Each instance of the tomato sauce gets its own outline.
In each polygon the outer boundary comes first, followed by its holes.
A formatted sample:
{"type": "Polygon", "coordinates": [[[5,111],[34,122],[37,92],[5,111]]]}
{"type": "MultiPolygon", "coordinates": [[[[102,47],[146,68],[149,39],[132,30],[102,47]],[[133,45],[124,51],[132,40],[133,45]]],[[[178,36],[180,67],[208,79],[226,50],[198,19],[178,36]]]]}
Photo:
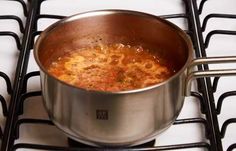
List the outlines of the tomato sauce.
{"type": "Polygon", "coordinates": [[[83,88],[89,90],[110,91],[113,92],[142,88],[156,84],[164,81],[174,74],[174,70],[167,66],[155,55],[151,51],[144,49],[140,46],[132,46],[120,44],[113,44],[111,45],[104,45],[88,48],[83,48],[76,50],[74,50],[64,56],[59,57],[55,61],[51,63],[48,70],[50,74],[59,79],[65,82],[80,88],[83,88]]]}

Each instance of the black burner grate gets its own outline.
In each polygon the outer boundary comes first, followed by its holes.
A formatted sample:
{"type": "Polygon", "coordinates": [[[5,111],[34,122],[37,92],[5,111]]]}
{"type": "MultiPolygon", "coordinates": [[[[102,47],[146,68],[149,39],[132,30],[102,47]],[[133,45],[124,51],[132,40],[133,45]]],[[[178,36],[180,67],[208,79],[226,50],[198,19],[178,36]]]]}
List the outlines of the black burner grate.
{"type": "MultiPolygon", "coordinates": [[[[191,123],[199,123],[204,126],[206,142],[202,142],[183,144],[177,144],[162,146],[154,146],[146,147],[140,146],[133,148],[121,148],[117,149],[111,148],[98,148],[78,147],[75,146],[71,147],[54,146],[38,144],[24,143],[14,143],[19,138],[20,126],[24,124],[37,124],[54,126],[51,120],[23,118],[19,119],[19,117],[23,112],[24,103],[27,98],[41,96],[41,91],[27,92],[27,86],[28,80],[36,76],[39,76],[39,71],[31,72],[27,74],[27,67],[29,59],[29,55],[30,51],[33,47],[35,37],[42,32],[37,30],[37,23],[40,18],[46,18],[61,19],[66,16],[51,15],[49,14],[40,14],[40,7],[43,0],[30,0],[28,10],[25,2],[21,0],[14,0],[21,4],[23,9],[24,14],[27,18],[25,28],[20,18],[12,15],[0,16],[0,19],[9,19],[17,21],[20,30],[23,34],[23,40],[21,44],[19,37],[13,32],[6,31],[0,32],[0,36],[9,36],[13,37],[20,52],[19,59],[17,65],[13,89],[9,77],[4,73],[0,71],[0,77],[6,80],[7,91],[11,96],[10,104],[8,110],[4,97],[0,96],[0,101],[2,105],[4,115],[7,118],[4,133],[3,135],[0,128],[0,136],[2,139],[2,143],[1,150],[6,151],[21,149],[55,150],[94,150],[98,151],[103,150],[116,150],[123,151],[121,150],[142,151],[165,150],[174,150],[190,148],[201,148],[214,151],[223,151],[222,142],[222,138],[224,138],[227,128],[231,124],[236,123],[236,118],[231,118],[225,121],[220,129],[217,115],[221,114],[221,109],[225,98],[236,95],[236,91],[227,92],[221,95],[215,108],[214,92],[216,92],[219,79],[219,77],[215,77],[212,85],[210,79],[211,78],[202,78],[197,80],[199,92],[191,92],[191,95],[199,100],[201,107],[201,113],[205,115],[206,118],[195,118],[179,119],[174,122],[175,125],[183,125],[191,123]]],[[[201,27],[200,20],[200,15],[204,9],[204,5],[208,0],[202,0],[198,9],[196,0],[184,0],[186,9],[186,13],[182,14],[171,14],[160,16],[166,19],[179,18],[183,18],[187,20],[189,29],[185,31],[191,38],[194,45],[196,56],[198,58],[206,56],[206,49],[211,41],[212,36],[219,34],[223,34],[236,35],[236,31],[220,30],[214,30],[208,33],[204,42],[203,37],[203,32],[205,31],[208,21],[213,18],[226,18],[235,19],[236,15],[230,14],[210,14],[205,17],[201,27]]],[[[208,70],[208,65],[199,65],[197,70],[208,70]]],[[[230,151],[236,148],[236,142],[235,144],[230,145],[227,150],[230,151]]]]}

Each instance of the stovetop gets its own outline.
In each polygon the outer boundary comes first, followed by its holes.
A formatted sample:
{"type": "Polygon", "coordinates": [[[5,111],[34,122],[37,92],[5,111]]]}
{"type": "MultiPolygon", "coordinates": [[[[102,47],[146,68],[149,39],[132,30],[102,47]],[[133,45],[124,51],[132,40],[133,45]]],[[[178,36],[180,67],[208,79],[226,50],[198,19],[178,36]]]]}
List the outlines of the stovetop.
{"type": "MultiPolygon", "coordinates": [[[[41,31],[42,31],[51,24],[66,16],[90,10],[107,9],[126,9],[140,11],[160,16],[176,24],[184,30],[191,38],[194,45],[196,58],[208,56],[236,56],[236,15],[236,0],[227,0],[223,2],[222,0],[167,0],[163,1],[151,0],[142,1],[132,0],[121,1],[115,0],[44,0],[0,0],[0,7],[0,100],[2,104],[0,108],[0,119],[2,134],[0,132],[1,140],[1,150],[81,150],[85,148],[90,151],[95,148],[77,146],[69,147],[68,142],[68,138],[58,129],[53,124],[48,117],[42,102],[39,73],[39,69],[35,62],[33,55],[33,45],[41,31]]],[[[192,92],[192,96],[186,97],[183,108],[178,118],[170,128],[156,137],[156,141],[155,146],[145,147],[139,146],[131,150],[183,150],[196,151],[205,150],[220,151],[224,150],[230,151],[236,149],[236,101],[236,76],[229,77],[220,77],[204,78],[193,81],[192,92]]],[[[199,66],[196,70],[220,69],[235,69],[236,63],[225,64],[199,66]]],[[[129,150],[125,147],[120,149],[101,148],[95,150],[129,150]]]]}

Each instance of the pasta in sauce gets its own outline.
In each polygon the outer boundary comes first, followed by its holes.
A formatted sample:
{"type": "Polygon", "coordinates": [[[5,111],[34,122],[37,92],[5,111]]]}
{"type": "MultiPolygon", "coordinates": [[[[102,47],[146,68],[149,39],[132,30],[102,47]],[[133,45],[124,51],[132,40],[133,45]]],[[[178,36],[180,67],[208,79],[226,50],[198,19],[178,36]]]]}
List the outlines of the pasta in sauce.
{"type": "Polygon", "coordinates": [[[50,64],[48,71],[55,77],[65,82],[80,88],[83,88],[89,90],[110,91],[113,92],[142,88],[156,84],[162,82],[170,77],[174,72],[174,70],[162,63],[159,58],[151,53],[151,51],[144,49],[140,46],[132,46],[120,44],[114,44],[110,45],[105,45],[88,48],[83,48],[76,50],[72,51],[64,56],[60,57],[56,60],[50,64]]]}

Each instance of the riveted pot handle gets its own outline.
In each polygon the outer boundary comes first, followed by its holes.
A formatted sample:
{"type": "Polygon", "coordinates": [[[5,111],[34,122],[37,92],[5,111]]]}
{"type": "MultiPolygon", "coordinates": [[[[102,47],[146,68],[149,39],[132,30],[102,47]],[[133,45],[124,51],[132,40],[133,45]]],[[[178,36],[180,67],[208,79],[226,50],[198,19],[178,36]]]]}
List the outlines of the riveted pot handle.
{"type": "Polygon", "coordinates": [[[225,69],[201,71],[193,71],[193,67],[197,65],[206,64],[212,64],[229,63],[236,63],[236,56],[231,56],[227,57],[210,57],[204,58],[194,59],[188,67],[187,71],[187,75],[186,79],[185,88],[184,93],[185,91],[185,96],[190,96],[191,83],[192,79],[200,78],[205,77],[212,77],[217,76],[215,77],[226,76],[236,76],[236,68],[234,69],[225,69]]]}

